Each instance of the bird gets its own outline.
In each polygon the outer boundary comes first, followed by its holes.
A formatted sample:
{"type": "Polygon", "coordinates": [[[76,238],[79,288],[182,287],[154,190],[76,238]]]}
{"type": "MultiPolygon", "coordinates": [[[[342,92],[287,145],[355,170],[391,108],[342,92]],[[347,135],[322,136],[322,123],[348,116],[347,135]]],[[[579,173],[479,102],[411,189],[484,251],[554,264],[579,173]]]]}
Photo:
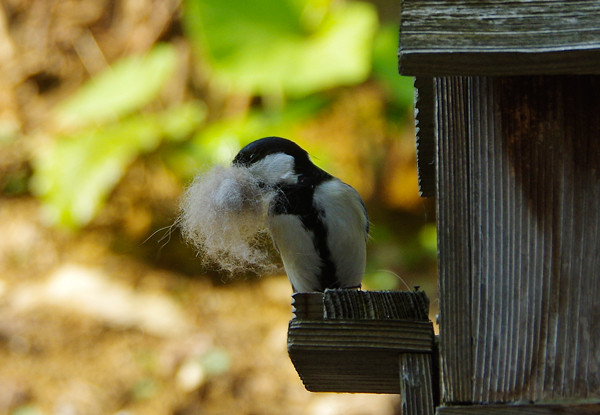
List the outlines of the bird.
{"type": "Polygon", "coordinates": [[[267,215],[267,227],[276,249],[280,254],[285,271],[290,281],[294,292],[322,292],[327,289],[346,288],[360,288],[366,265],[366,246],[369,236],[369,219],[364,202],[356,190],[312,163],[307,151],[289,139],[271,136],[259,139],[248,144],[239,151],[231,163],[235,166],[246,168],[256,179],[261,187],[274,190],[274,196],[270,202],[267,215]]]}

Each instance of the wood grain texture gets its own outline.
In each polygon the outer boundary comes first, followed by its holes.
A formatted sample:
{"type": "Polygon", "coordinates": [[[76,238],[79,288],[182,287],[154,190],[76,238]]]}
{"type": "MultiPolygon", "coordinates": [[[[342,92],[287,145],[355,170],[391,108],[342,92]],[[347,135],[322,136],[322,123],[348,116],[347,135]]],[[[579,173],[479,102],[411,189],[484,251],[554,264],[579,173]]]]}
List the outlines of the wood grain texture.
{"type": "Polygon", "coordinates": [[[368,291],[341,289],[325,290],[323,301],[324,311],[324,318],[331,320],[337,319],[376,320],[399,320],[428,321],[429,301],[424,291],[368,291]]]}
{"type": "Polygon", "coordinates": [[[444,392],[443,401],[447,403],[583,400],[600,399],[600,274],[600,116],[600,77],[588,76],[440,78],[436,80],[439,160],[438,189],[441,311],[440,334],[444,392]]]}
{"type": "Polygon", "coordinates": [[[414,82],[415,94],[415,112],[414,112],[416,132],[416,148],[419,192],[421,197],[433,197],[435,194],[435,141],[434,118],[433,78],[429,77],[416,77],[414,82]]]}
{"type": "Polygon", "coordinates": [[[582,404],[578,405],[574,404],[554,405],[520,405],[478,405],[468,406],[442,407],[438,408],[437,414],[442,415],[460,415],[464,414],[469,415],[596,415],[600,413],[600,404],[582,404]]]}
{"type": "Polygon", "coordinates": [[[327,392],[400,393],[400,381],[398,371],[398,359],[400,353],[424,353],[431,357],[433,338],[433,330],[431,322],[391,320],[290,320],[288,332],[288,353],[307,390],[327,392]]]}
{"type": "Polygon", "coordinates": [[[403,0],[401,9],[399,66],[401,74],[421,76],[473,75],[575,74],[600,74],[600,0],[403,0]]]}
{"type": "Polygon", "coordinates": [[[424,291],[366,291],[350,289],[328,289],[323,293],[293,293],[292,298],[292,310],[296,319],[318,320],[325,319],[333,320],[338,319],[377,320],[413,320],[428,321],[429,300],[424,291]]]}
{"type": "Polygon", "coordinates": [[[375,292],[352,290],[328,290],[324,293],[298,293],[293,296],[295,317],[290,322],[288,332],[288,353],[306,388],[311,391],[333,392],[400,393],[403,382],[409,391],[407,397],[411,405],[420,411],[422,402],[433,408],[432,359],[434,337],[432,323],[427,320],[429,302],[423,291],[403,292],[375,292]],[[399,359],[402,354],[419,354],[414,360],[405,356],[404,363],[408,371],[399,373],[399,359]],[[428,379],[430,383],[419,390],[410,385],[421,384],[428,379]]]}
{"type": "Polygon", "coordinates": [[[292,296],[292,310],[294,319],[320,320],[324,318],[324,302],[323,293],[315,292],[313,293],[294,293],[292,296]]]}
{"type": "Polygon", "coordinates": [[[403,353],[399,357],[400,370],[401,413],[405,415],[434,415],[435,409],[437,390],[434,390],[434,380],[436,377],[432,372],[431,355],[427,354],[403,353]]]}
{"type": "Polygon", "coordinates": [[[394,320],[292,320],[289,325],[288,338],[288,350],[309,350],[354,351],[359,352],[366,351],[432,353],[432,326],[430,322],[394,320]]]}
{"type": "Polygon", "coordinates": [[[443,402],[470,402],[471,395],[472,353],[470,300],[471,284],[470,273],[471,269],[470,258],[469,195],[468,191],[469,171],[467,163],[468,124],[467,105],[468,78],[435,78],[436,105],[437,155],[437,188],[436,192],[440,302],[439,322],[440,326],[441,387],[443,402]]]}

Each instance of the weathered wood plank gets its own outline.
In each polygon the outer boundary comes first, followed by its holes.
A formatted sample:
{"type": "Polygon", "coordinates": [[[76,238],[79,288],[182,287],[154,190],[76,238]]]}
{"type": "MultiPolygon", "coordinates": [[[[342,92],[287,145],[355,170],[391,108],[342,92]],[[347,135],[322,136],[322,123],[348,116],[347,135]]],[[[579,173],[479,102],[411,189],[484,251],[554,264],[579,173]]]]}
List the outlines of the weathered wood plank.
{"type": "Polygon", "coordinates": [[[442,400],[448,402],[469,402],[471,395],[472,360],[470,291],[471,293],[470,262],[469,192],[467,187],[469,178],[467,151],[469,130],[467,100],[469,78],[435,78],[436,105],[437,187],[436,192],[439,272],[440,284],[440,313],[439,317],[440,331],[441,382],[442,400]]]}
{"type": "Polygon", "coordinates": [[[481,405],[465,406],[443,407],[438,408],[437,415],[460,415],[464,414],[471,415],[541,415],[596,415],[600,413],[600,404],[595,404],[583,404],[577,405],[573,404],[555,405],[546,405],[542,404],[536,405],[481,405]]]}
{"type": "Polygon", "coordinates": [[[343,289],[333,289],[325,291],[323,296],[324,318],[329,320],[342,319],[371,320],[398,320],[429,321],[429,300],[424,291],[367,291],[343,289]]]}
{"type": "Polygon", "coordinates": [[[600,74],[600,0],[403,0],[401,12],[399,62],[400,72],[405,75],[430,76],[463,75],[579,74],[600,74]]]}
{"type": "Polygon", "coordinates": [[[291,320],[288,331],[288,353],[307,390],[327,392],[400,393],[400,382],[398,376],[398,359],[400,353],[425,353],[431,358],[433,339],[433,328],[431,322],[392,320],[312,320],[291,320]]]}
{"type": "Polygon", "coordinates": [[[429,77],[416,77],[414,82],[415,92],[415,112],[414,110],[416,133],[416,148],[419,192],[421,197],[433,197],[435,194],[435,140],[434,117],[433,82],[433,78],[429,77]]]}
{"type": "Polygon", "coordinates": [[[288,350],[328,350],[340,352],[346,351],[350,352],[373,351],[404,353],[408,352],[421,353],[432,353],[432,322],[397,320],[292,320],[289,325],[288,338],[288,350]]]}
{"type": "Polygon", "coordinates": [[[420,414],[423,401],[433,408],[432,357],[434,342],[433,327],[427,316],[429,301],[423,291],[401,292],[375,292],[352,290],[328,290],[324,293],[294,293],[293,300],[295,317],[290,321],[288,332],[288,353],[306,388],[311,391],[379,393],[400,393],[404,381],[409,391],[407,397],[412,406],[419,409],[413,414],[420,414]],[[411,387],[415,382],[423,384],[427,378],[431,382],[419,391],[411,387]],[[399,361],[404,362],[410,372],[398,374],[399,361]],[[403,354],[418,354],[414,360],[406,356],[401,360],[403,354]]]}
{"type": "Polygon", "coordinates": [[[312,293],[294,293],[292,296],[292,306],[293,318],[296,319],[319,320],[324,318],[324,302],[323,293],[316,292],[312,293]]]}
{"type": "Polygon", "coordinates": [[[318,320],[323,319],[333,320],[338,319],[373,320],[410,320],[429,321],[429,300],[424,291],[367,291],[348,289],[329,289],[322,293],[293,293],[292,310],[296,319],[318,320]]]}
{"type": "Polygon", "coordinates": [[[440,341],[444,392],[443,401],[447,403],[579,400],[600,399],[600,310],[597,299],[600,291],[600,116],[600,76],[562,76],[556,77],[466,78],[438,78],[437,115],[439,135],[438,203],[440,236],[440,341]]]}
{"type": "Polygon", "coordinates": [[[434,390],[434,376],[432,372],[432,362],[431,355],[425,354],[403,353],[399,357],[400,369],[400,377],[401,413],[405,415],[433,415],[435,412],[435,398],[431,399],[437,394],[434,390]]]}

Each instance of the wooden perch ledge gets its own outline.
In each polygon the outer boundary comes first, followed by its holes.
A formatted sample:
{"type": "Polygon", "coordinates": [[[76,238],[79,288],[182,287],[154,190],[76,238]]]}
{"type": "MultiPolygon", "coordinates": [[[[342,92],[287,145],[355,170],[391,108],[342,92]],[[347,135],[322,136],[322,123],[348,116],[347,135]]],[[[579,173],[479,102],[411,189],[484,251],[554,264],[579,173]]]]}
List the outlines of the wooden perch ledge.
{"type": "Polygon", "coordinates": [[[428,319],[429,301],[423,291],[403,292],[375,292],[351,290],[328,290],[323,293],[297,293],[293,295],[293,306],[294,316],[289,325],[288,336],[288,353],[307,390],[317,392],[401,393],[404,414],[433,414],[438,393],[432,385],[437,384],[437,374],[433,369],[434,334],[432,324],[428,319]]]}

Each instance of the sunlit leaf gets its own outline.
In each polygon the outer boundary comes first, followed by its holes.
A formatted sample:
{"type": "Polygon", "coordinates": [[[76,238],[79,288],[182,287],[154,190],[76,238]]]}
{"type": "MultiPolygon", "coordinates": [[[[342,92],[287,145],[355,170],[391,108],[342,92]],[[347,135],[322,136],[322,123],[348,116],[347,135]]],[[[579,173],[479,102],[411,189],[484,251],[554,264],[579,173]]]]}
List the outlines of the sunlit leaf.
{"type": "Polygon", "coordinates": [[[269,0],[186,0],[185,5],[185,26],[190,36],[213,69],[213,76],[232,89],[261,94],[284,94],[300,96],[335,86],[360,82],[367,77],[370,69],[371,42],[377,25],[377,17],[373,7],[365,2],[337,3],[327,8],[319,2],[309,2],[309,7],[298,1],[290,0],[273,1],[269,0]]]}
{"type": "Polygon", "coordinates": [[[278,135],[296,139],[295,134],[302,122],[315,115],[327,104],[328,100],[322,96],[311,96],[303,99],[294,101],[279,109],[270,111],[253,111],[249,113],[217,120],[197,132],[192,138],[174,148],[170,148],[164,155],[166,163],[172,171],[185,180],[189,180],[203,167],[217,163],[229,163],[241,147],[256,139],[270,135],[278,135]]]}
{"type": "Polygon", "coordinates": [[[178,106],[169,108],[162,113],[158,115],[165,138],[175,141],[181,141],[189,137],[194,131],[204,120],[206,116],[206,107],[201,101],[190,101],[178,106]]]}
{"type": "Polygon", "coordinates": [[[397,49],[398,51],[398,29],[396,25],[387,25],[380,28],[375,38],[373,50],[373,75],[380,81],[382,85],[388,92],[395,105],[404,110],[411,108],[413,104],[414,96],[413,77],[404,76],[400,76],[398,72],[397,49]]]}
{"type": "Polygon", "coordinates": [[[128,114],[155,99],[173,72],[177,59],[175,48],[171,45],[161,44],[156,46],[147,54],[139,56],[129,56],[118,61],[110,68],[94,77],[59,107],[57,116],[60,124],[68,126],[80,126],[114,120],[128,114]]]}
{"type": "Polygon", "coordinates": [[[70,227],[85,225],[97,214],[107,196],[124,174],[127,168],[138,155],[155,149],[164,137],[181,140],[185,134],[190,134],[204,119],[204,109],[200,104],[189,103],[181,107],[175,108],[159,114],[135,115],[101,128],[92,128],[84,129],[72,135],[59,138],[47,148],[40,149],[34,161],[34,175],[31,182],[32,190],[43,200],[46,213],[50,222],[70,227]]]}

